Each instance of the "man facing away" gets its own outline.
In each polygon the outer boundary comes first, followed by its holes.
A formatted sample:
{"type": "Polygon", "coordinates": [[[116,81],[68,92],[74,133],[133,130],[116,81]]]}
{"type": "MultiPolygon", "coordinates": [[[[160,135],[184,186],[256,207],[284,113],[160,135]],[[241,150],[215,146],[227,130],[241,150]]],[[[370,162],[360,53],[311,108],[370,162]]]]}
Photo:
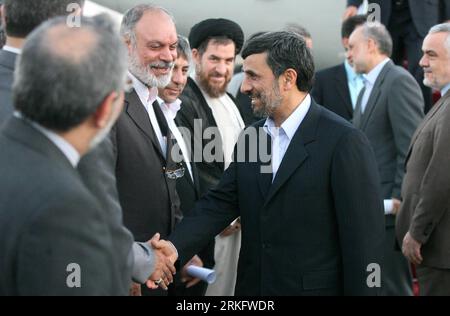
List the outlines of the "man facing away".
{"type": "MultiPolygon", "coordinates": [[[[122,224],[122,211],[119,203],[114,170],[114,155],[111,140],[107,138],[98,146],[82,157],[77,167],[83,181],[90,191],[100,203],[103,209],[109,213],[109,217],[114,224],[111,228],[114,232],[116,245],[122,245],[116,250],[128,259],[121,268],[125,271],[133,266],[132,279],[137,282],[144,283],[154,272],[153,279],[158,280],[161,275],[162,269],[167,269],[167,265],[172,265],[160,252],[156,251],[146,243],[134,243],[132,249],[128,247],[129,241],[132,237],[129,231],[122,224]]],[[[28,35],[43,22],[55,16],[67,16],[69,5],[78,4],[78,10],[72,14],[81,14],[84,4],[83,0],[74,1],[70,0],[5,0],[2,8],[7,36],[7,44],[0,52],[0,125],[13,115],[12,96],[12,87],[16,58],[20,56],[22,47],[28,35]]],[[[129,284],[129,280],[125,279],[124,283],[129,284]]]]}
{"type": "Polygon", "coordinates": [[[2,189],[0,193],[0,250],[2,257],[0,264],[0,295],[127,295],[131,280],[131,267],[126,264],[127,256],[123,256],[122,249],[131,249],[131,238],[118,244],[113,232],[114,221],[85,186],[76,169],[80,157],[99,144],[109,131],[121,111],[126,73],[126,52],[118,35],[111,31],[100,18],[86,19],[80,28],[67,28],[66,18],[55,18],[40,27],[28,38],[19,61],[13,88],[13,102],[17,113],[5,123],[0,135],[0,179],[2,189]]]}

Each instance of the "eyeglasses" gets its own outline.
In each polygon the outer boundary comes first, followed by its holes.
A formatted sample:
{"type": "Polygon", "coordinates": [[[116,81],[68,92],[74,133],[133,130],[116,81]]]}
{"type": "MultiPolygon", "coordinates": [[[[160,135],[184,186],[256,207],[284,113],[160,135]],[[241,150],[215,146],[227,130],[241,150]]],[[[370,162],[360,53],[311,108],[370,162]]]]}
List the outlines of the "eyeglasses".
{"type": "Polygon", "coordinates": [[[179,168],[174,170],[163,168],[163,170],[168,179],[175,180],[176,180],[183,177],[185,173],[185,168],[180,164],[179,163],[179,168]]]}

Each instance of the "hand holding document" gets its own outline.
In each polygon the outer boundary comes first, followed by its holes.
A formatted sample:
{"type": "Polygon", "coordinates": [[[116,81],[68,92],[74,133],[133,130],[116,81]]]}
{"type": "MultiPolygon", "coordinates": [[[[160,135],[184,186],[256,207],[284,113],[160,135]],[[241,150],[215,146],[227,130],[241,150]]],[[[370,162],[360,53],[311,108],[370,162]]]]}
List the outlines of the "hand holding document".
{"type": "Polygon", "coordinates": [[[214,270],[206,268],[196,266],[192,265],[187,266],[187,271],[188,275],[193,276],[191,277],[197,278],[206,282],[210,284],[214,283],[216,279],[216,274],[214,270]]]}

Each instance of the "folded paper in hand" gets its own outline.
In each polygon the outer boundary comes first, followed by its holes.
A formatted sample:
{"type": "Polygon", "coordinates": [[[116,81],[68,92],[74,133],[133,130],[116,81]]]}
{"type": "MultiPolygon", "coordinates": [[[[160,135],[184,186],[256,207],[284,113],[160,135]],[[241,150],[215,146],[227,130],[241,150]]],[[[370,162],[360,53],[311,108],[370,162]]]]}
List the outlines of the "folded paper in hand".
{"type": "Polygon", "coordinates": [[[187,267],[187,273],[191,276],[202,280],[210,284],[214,283],[216,279],[216,274],[214,270],[196,266],[192,265],[191,265],[187,267]]]}

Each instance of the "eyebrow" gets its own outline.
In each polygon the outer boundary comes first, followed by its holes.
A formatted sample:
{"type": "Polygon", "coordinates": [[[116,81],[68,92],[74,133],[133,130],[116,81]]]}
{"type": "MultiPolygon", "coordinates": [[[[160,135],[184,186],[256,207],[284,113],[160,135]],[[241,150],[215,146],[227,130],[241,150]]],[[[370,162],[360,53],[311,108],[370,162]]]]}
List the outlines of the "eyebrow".
{"type": "Polygon", "coordinates": [[[254,71],[250,70],[244,70],[244,73],[251,76],[257,76],[257,75],[254,71]]]}

